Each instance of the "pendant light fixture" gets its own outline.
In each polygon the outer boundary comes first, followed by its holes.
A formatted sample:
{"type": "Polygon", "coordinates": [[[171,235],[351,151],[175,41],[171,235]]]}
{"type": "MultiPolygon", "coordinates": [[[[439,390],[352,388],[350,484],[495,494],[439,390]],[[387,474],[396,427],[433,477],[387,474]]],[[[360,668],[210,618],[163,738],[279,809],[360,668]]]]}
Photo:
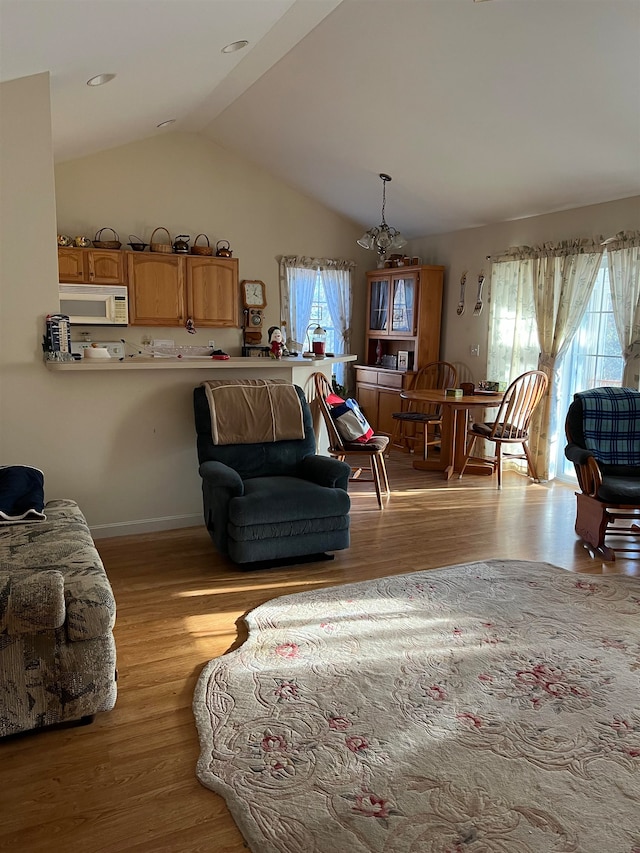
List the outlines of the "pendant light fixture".
{"type": "Polygon", "coordinates": [[[371,250],[376,250],[382,260],[390,250],[403,248],[407,243],[407,241],[398,230],[388,225],[385,220],[386,183],[392,180],[390,176],[381,172],[379,176],[383,183],[382,210],[382,220],[380,226],[369,229],[357,242],[361,247],[371,250]]]}

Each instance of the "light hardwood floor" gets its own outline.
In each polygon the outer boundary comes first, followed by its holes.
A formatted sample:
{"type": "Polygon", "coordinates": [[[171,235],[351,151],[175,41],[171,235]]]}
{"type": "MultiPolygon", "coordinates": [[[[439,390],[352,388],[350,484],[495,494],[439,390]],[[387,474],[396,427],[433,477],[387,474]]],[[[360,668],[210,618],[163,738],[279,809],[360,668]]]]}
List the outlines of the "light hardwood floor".
{"type": "Polygon", "coordinates": [[[115,632],[118,656],[119,692],[116,707],[89,726],[37,732],[0,742],[0,850],[21,853],[72,851],[79,853],[205,853],[241,853],[247,849],[221,798],[199,784],[194,773],[200,747],[190,705],[197,677],[207,660],[221,655],[244,640],[242,614],[270,598],[323,586],[489,558],[511,558],[548,561],[571,571],[626,573],[640,577],[640,559],[620,559],[608,565],[591,558],[574,534],[575,491],[565,484],[537,485],[516,474],[506,474],[503,491],[497,492],[494,478],[472,476],[445,482],[436,474],[413,471],[410,456],[395,453],[388,464],[392,493],[383,511],[378,511],[372,487],[355,483],[352,492],[352,547],[332,561],[257,572],[242,572],[217,556],[204,528],[97,541],[119,605],[115,632]]]}

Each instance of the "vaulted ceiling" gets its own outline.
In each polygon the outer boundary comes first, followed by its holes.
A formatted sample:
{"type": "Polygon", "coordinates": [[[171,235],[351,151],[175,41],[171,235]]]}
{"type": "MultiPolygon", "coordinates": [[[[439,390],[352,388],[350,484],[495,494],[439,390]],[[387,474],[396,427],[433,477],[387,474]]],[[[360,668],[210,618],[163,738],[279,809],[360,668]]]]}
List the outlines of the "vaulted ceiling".
{"type": "Polygon", "coordinates": [[[410,237],[448,231],[640,195],[640,0],[200,0],[0,0],[0,76],[3,81],[46,71],[50,72],[54,156],[60,162],[161,133],[197,132],[259,164],[294,187],[366,227],[379,223],[382,185],[377,174],[387,172],[394,179],[387,189],[387,220],[410,237]],[[85,81],[101,72],[117,74],[108,85],[88,88],[85,81]],[[222,54],[222,47],[242,39],[250,42],[244,50],[222,54]],[[160,130],[155,126],[170,118],[176,122],[160,130]]]}

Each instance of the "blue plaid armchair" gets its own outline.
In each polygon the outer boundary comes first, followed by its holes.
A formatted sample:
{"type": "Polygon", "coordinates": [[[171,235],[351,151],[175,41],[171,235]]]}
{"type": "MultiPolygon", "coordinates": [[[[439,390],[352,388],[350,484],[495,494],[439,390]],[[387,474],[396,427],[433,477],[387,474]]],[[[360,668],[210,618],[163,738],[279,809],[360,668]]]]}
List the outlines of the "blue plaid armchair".
{"type": "Polygon", "coordinates": [[[628,541],[640,533],[640,392],[627,388],[604,387],[576,393],[567,413],[565,428],[567,440],[565,456],[574,463],[580,489],[577,493],[576,533],[597,553],[605,560],[615,560],[615,551],[640,553],[638,547],[613,547],[605,542],[605,537],[623,536],[628,541]]]}

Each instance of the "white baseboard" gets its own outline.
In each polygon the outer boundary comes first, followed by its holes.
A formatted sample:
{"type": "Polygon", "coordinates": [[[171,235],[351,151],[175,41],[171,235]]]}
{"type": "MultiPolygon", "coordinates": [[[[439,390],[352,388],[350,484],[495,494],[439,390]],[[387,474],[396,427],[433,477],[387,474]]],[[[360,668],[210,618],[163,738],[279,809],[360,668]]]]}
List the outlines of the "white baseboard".
{"type": "Polygon", "coordinates": [[[101,539],[140,534],[196,526],[204,526],[204,520],[202,514],[190,514],[188,515],[172,516],[149,519],[145,519],[128,522],[119,522],[111,524],[99,524],[89,528],[94,539],[101,539]]]}

